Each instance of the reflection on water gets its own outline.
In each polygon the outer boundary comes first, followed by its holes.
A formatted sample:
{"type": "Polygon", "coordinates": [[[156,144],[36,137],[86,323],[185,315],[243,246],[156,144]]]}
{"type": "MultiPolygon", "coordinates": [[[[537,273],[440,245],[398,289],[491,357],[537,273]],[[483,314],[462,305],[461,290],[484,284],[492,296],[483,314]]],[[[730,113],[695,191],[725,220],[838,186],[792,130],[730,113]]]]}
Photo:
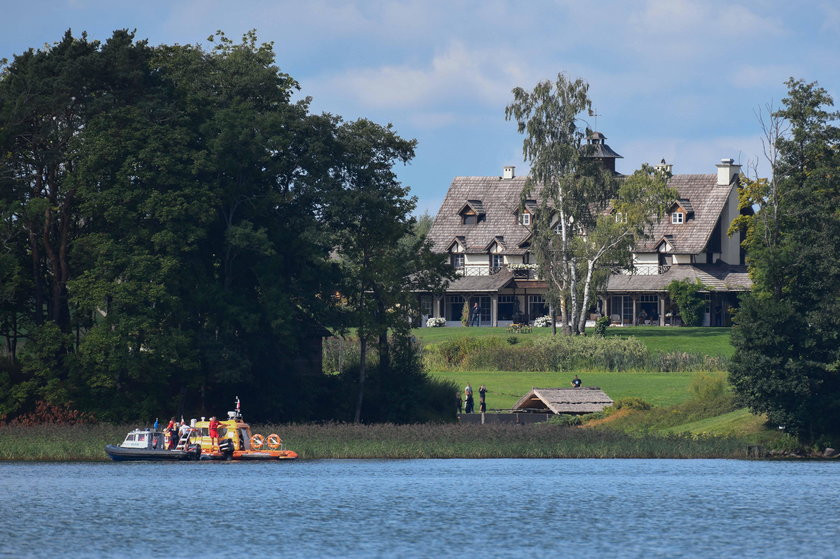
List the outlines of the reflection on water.
{"type": "Polygon", "coordinates": [[[337,557],[527,557],[548,554],[564,557],[837,557],[840,538],[840,462],[772,462],[717,460],[431,460],[375,461],[332,460],[285,463],[204,463],[0,464],[0,556],[5,557],[337,557]]]}

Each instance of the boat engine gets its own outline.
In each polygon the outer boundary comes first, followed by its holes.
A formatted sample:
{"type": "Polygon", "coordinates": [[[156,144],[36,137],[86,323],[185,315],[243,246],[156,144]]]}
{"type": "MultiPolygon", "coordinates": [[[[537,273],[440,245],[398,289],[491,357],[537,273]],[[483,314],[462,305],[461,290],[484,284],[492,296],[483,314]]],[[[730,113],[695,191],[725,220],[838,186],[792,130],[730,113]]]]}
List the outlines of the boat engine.
{"type": "Polygon", "coordinates": [[[219,450],[229,458],[232,456],[234,449],[234,444],[232,439],[228,438],[225,438],[219,441],[219,450]]]}

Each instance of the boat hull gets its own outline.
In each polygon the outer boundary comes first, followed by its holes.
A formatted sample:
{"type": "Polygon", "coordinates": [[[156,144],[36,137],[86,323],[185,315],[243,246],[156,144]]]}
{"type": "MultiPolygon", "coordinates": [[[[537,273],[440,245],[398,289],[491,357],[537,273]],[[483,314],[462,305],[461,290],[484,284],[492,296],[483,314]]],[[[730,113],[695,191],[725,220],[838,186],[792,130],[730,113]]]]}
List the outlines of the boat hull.
{"type": "Polygon", "coordinates": [[[147,449],[127,448],[110,444],[105,447],[106,453],[115,461],[171,461],[194,460],[199,457],[196,453],[180,450],[167,450],[147,449]]]}
{"type": "Polygon", "coordinates": [[[245,450],[241,451],[234,451],[233,453],[209,452],[203,452],[200,457],[201,460],[222,460],[245,461],[287,460],[295,459],[299,458],[296,452],[287,450],[245,450]]]}
{"type": "Polygon", "coordinates": [[[248,450],[246,451],[234,451],[233,456],[233,460],[283,460],[296,459],[298,456],[296,452],[288,450],[248,450]]]}

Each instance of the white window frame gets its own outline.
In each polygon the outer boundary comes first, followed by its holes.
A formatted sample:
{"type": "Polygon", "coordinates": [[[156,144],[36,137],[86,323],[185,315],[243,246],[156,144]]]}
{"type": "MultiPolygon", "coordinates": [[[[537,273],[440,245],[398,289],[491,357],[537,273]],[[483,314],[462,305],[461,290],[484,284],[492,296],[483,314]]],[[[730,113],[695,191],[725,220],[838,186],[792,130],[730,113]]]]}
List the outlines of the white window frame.
{"type": "Polygon", "coordinates": [[[521,224],[527,226],[531,224],[531,214],[526,211],[522,213],[521,218],[521,224]]]}
{"type": "Polygon", "coordinates": [[[674,224],[683,224],[684,222],[684,214],[681,212],[676,211],[678,212],[673,212],[671,215],[671,223],[674,224]]]}

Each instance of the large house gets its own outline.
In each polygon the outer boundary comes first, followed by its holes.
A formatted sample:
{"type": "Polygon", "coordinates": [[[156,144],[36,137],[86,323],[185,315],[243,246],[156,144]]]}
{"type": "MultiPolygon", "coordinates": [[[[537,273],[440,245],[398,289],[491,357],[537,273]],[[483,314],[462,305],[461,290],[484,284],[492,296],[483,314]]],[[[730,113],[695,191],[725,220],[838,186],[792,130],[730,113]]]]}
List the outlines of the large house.
{"type": "MultiPolygon", "coordinates": [[[[669,184],[679,192],[666,217],[654,227],[650,237],[633,250],[634,269],[610,277],[605,292],[600,293],[592,313],[609,316],[615,325],[673,324],[666,286],[674,280],[700,280],[705,287],[706,307],[705,324],[713,326],[730,325],[730,308],[737,305],[737,295],[751,288],[739,236],[729,237],[726,230],[738,213],[738,176],[741,168],[730,159],[723,159],[712,174],[673,175],[669,184]]],[[[477,177],[455,177],[428,234],[435,251],[445,255],[460,277],[449,283],[444,295],[420,294],[422,325],[431,317],[444,317],[448,326],[460,325],[464,303],[479,303],[481,326],[506,326],[512,323],[530,322],[549,313],[545,299],[546,283],[537,276],[530,248],[530,223],[540,200],[526,200],[523,208],[519,201],[526,177],[516,177],[514,166],[505,166],[501,176],[477,177]]],[[[615,159],[621,157],[604,143],[605,137],[596,131],[589,138],[605,168],[615,171],[615,159]]]]}

